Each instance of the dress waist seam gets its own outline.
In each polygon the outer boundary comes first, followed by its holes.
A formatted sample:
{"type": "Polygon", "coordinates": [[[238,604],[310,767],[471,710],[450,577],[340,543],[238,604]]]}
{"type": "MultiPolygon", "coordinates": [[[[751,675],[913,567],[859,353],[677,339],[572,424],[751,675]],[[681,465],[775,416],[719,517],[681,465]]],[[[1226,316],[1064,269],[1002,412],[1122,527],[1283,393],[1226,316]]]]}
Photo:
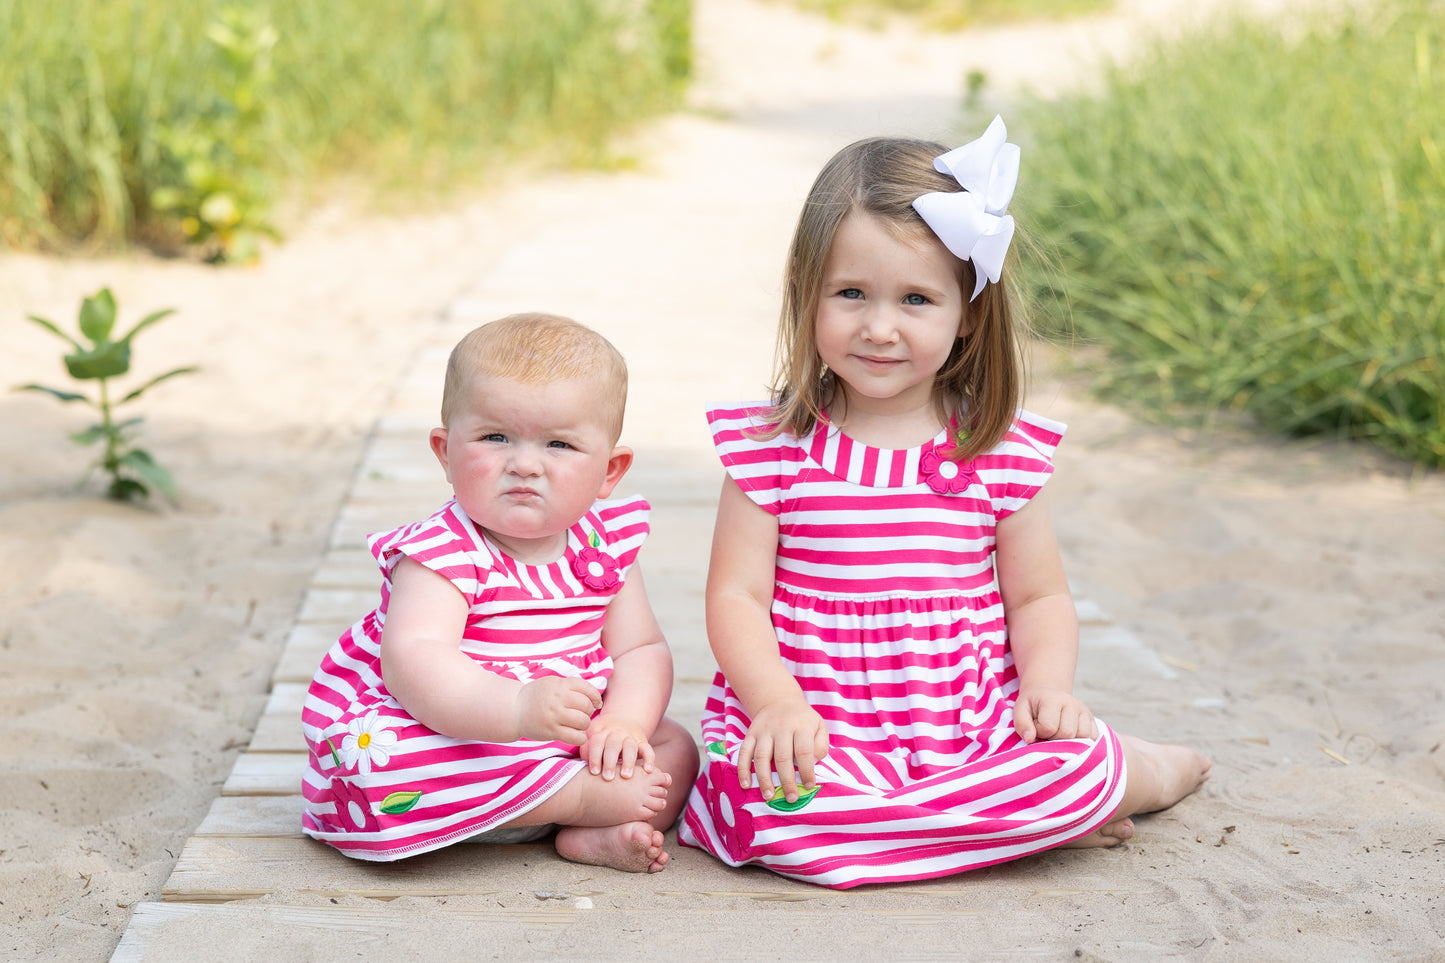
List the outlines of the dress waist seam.
{"type": "Polygon", "coordinates": [[[860,593],[827,593],[809,589],[793,588],[779,583],[774,594],[775,599],[785,595],[816,601],[829,602],[929,601],[982,600],[993,603],[997,596],[996,586],[991,585],[983,590],[975,592],[946,591],[910,592],[894,592],[870,594],[860,593]]]}

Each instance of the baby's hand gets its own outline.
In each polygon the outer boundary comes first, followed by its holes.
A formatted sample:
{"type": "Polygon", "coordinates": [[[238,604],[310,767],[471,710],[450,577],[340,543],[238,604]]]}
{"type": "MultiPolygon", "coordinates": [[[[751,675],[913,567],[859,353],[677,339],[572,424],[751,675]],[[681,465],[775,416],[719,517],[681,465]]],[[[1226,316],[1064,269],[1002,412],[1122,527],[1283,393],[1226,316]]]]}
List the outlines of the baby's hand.
{"type": "Polygon", "coordinates": [[[585,744],[587,730],[593,714],[602,705],[602,698],[597,689],[582,679],[550,676],[539,678],[524,685],[517,695],[515,706],[515,720],[520,738],[541,741],[558,741],[578,746],[585,744]]]}
{"type": "Polygon", "coordinates": [[[640,761],[644,770],[651,773],[655,765],[655,754],[642,727],[629,719],[603,712],[596,716],[587,730],[583,754],[591,773],[609,781],[615,778],[619,771],[624,779],[634,776],[634,766],[640,761]]]}
{"type": "Polygon", "coordinates": [[[1097,729],[1092,714],[1085,704],[1070,693],[1051,688],[1022,689],[1014,707],[1014,727],[1025,743],[1032,743],[1037,739],[1097,738],[1097,729]]]}
{"type": "Polygon", "coordinates": [[[815,787],[814,763],[827,756],[829,749],[828,733],[823,718],[805,701],[799,699],[765,706],[754,718],[740,750],[738,761],[740,786],[749,788],[755,772],[764,800],[771,799],[773,795],[772,773],[775,768],[779,779],[779,787],[787,800],[794,803],[799,797],[798,783],[802,783],[805,792],[815,787]]]}

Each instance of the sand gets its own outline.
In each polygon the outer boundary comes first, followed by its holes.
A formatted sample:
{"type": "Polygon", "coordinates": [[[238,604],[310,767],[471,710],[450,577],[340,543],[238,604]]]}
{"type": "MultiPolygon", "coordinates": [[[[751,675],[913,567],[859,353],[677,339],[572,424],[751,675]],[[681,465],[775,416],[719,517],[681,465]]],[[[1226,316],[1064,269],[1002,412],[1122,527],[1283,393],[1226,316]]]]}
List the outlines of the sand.
{"type": "MultiPolygon", "coordinates": [[[[107,959],[138,902],[154,899],[255,726],[274,667],[371,431],[417,346],[469,311],[497,304],[498,277],[516,279],[505,302],[571,313],[613,335],[633,364],[629,441],[642,450],[707,458],[699,410],[708,401],[761,396],[767,374],[781,257],[798,201],[821,162],[848,139],[868,133],[910,133],[950,140],[964,73],[981,68],[1000,107],[1024,84],[1047,93],[1085,83],[1098,56],[1125,54],[1144,28],[1177,20],[1186,3],[1123,3],[1117,16],[922,38],[903,25],[867,32],[747,0],[699,0],[699,79],[690,110],[652,125],[635,140],[636,172],[537,176],[412,217],[376,216],[338,202],[299,217],[257,266],[219,269],[136,254],[106,259],[0,256],[0,387],[34,380],[64,386],[57,341],[22,319],[36,313],[70,325],[81,297],[109,284],[127,323],[164,306],[178,313],[136,342],[139,376],[195,362],[203,373],[166,383],[140,402],[145,444],[177,477],[179,498],[137,507],[114,504],[75,484],[89,456],[65,437],[89,422],[82,411],[38,396],[0,393],[0,957],[107,959]],[[605,247],[634,255],[582,293],[547,281],[583,273],[605,247]]],[[[1072,424],[1053,487],[1056,522],[1071,581],[1110,624],[1087,634],[1076,688],[1117,729],[1197,746],[1215,758],[1215,778],[1173,811],[1141,821],[1139,838],[1110,853],[1058,854],[989,872],[978,882],[1030,887],[1055,901],[1023,918],[1050,924],[1035,946],[1040,955],[1112,958],[1443,958],[1445,859],[1445,481],[1359,446],[1150,426],[1088,395],[1089,362],[1068,373],[1044,350],[1029,407],[1072,424]]],[[[677,631],[672,644],[702,659],[706,640],[677,631]]]]}

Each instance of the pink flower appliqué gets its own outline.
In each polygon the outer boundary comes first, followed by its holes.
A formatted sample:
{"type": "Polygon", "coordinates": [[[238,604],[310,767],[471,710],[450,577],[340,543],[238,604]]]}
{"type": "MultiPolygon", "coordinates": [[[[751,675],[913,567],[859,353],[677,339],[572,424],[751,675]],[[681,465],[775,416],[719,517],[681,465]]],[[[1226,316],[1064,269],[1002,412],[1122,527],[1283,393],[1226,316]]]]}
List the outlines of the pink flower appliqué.
{"type": "Polygon", "coordinates": [[[749,795],[757,795],[757,790],[745,791],[738,786],[737,770],[729,764],[710,767],[708,783],[704,798],[712,811],[714,828],[731,859],[742,861],[752,856],[755,836],[752,817],[747,807],[749,795]]]}
{"type": "Polygon", "coordinates": [[[572,564],[574,575],[588,587],[594,590],[607,590],[615,588],[619,584],[618,562],[600,549],[600,540],[595,532],[590,535],[588,546],[577,553],[572,564]]]}
{"type": "Polygon", "coordinates": [[[348,831],[377,832],[380,828],[379,822],[365,793],[343,778],[333,778],[331,787],[338,820],[348,831]]]}
{"type": "Polygon", "coordinates": [[[946,454],[951,448],[935,447],[923,453],[920,460],[920,471],[923,479],[932,490],[940,494],[955,494],[964,492],[977,478],[975,471],[969,466],[961,465],[947,458],[946,454]]]}

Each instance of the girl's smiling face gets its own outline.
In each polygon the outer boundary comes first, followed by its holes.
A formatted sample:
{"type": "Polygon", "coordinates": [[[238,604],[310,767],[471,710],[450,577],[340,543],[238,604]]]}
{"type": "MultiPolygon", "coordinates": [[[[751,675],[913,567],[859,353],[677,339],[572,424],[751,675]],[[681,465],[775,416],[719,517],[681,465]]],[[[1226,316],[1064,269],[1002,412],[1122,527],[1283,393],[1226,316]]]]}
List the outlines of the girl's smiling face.
{"type": "Polygon", "coordinates": [[[849,412],[897,413],[918,410],[931,405],[935,374],[945,365],[955,341],[965,333],[968,301],[962,288],[960,262],[931,233],[907,240],[894,235],[879,218],[854,212],[840,223],[825,263],[815,324],[815,338],[819,355],[839,382],[849,412]]]}
{"type": "Polygon", "coordinates": [[[566,549],[566,530],[585,514],[595,500],[609,495],[632,461],[630,449],[615,446],[607,410],[594,379],[576,378],[535,385],[477,373],[466,386],[465,401],[446,428],[433,429],[430,443],[463,510],[511,557],[530,564],[552,562],[566,549]]]}

